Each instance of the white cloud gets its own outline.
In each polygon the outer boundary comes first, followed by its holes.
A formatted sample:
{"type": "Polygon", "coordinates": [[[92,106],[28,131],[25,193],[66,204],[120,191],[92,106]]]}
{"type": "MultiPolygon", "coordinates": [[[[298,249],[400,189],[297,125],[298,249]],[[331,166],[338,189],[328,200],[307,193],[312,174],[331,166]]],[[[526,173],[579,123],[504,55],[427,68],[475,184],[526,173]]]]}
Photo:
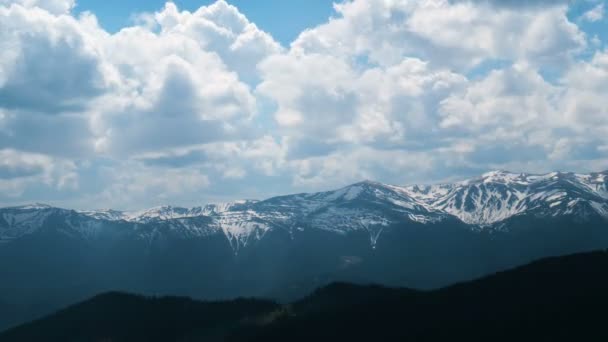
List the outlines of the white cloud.
{"type": "Polygon", "coordinates": [[[179,11],[174,3],[167,3],[162,11],[155,13],[154,17],[162,31],[162,35],[180,36],[187,37],[195,41],[203,50],[217,53],[230,70],[236,71],[242,79],[253,81],[257,79],[256,70],[256,64],[268,55],[280,52],[282,48],[271,36],[258,28],[255,24],[250,22],[238,9],[222,0],[208,6],[204,6],[193,12],[179,11]]]}
{"type": "Polygon", "coordinates": [[[120,72],[124,85],[119,94],[108,94],[95,109],[92,124],[97,136],[96,148],[99,152],[125,156],[199,145],[219,141],[250,140],[258,135],[252,121],[257,113],[256,102],[247,83],[254,82],[257,74],[255,65],[268,54],[281,52],[281,47],[267,34],[248,21],[236,8],[223,1],[219,1],[209,6],[204,6],[193,12],[181,11],[172,3],[167,3],[162,11],[151,14],[159,28],[157,33],[153,27],[134,27],[125,29],[107,39],[104,46],[107,58],[120,72]]]}
{"type": "Polygon", "coordinates": [[[540,172],[552,168],[608,167],[608,102],[608,52],[597,52],[587,61],[580,54],[603,46],[599,41],[587,46],[588,35],[568,19],[568,1],[352,0],[335,4],[336,18],[304,31],[287,49],[224,0],[187,12],[169,2],[157,12],[139,14],[139,23],[114,33],[103,31],[93,14],[72,15],[73,0],[0,0],[0,158],[0,200],[51,198],[82,205],[109,205],[126,208],[169,203],[191,205],[209,197],[249,196],[247,191],[263,197],[269,187],[281,192],[318,190],[368,178],[387,182],[426,181],[499,168],[540,172]]]}
{"type": "Polygon", "coordinates": [[[439,99],[466,82],[466,78],[443,69],[433,70],[423,61],[412,58],[404,59],[400,64],[386,68],[379,67],[357,70],[346,62],[335,57],[318,55],[300,55],[294,53],[270,58],[259,66],[264,80],[257,89],[259,93],[276,101],[278,109],[274,116],[283,134],[290,136],[290,144],[296,144],[299,139],[311,139],[323,144],[345,144],[378,143],[384,145],[398,145],[420,138],[420,131],[431,131],[437,120],[434,109],[439,99]]]}
{"type": "Polygon", "coordinates": [[[568,126],[577,134],[588,138],[594,138],[606,143],[608,140],[608,98],[605,96],[608,91],[608,51],[597,52],[589,62],[580,62],[567,71],[563,81],[565,87],[564,95],[561,99],[560,104],[560,108],[563,113],[568,126]]]}
{"type": "MultiPolygon", "coordinates": [[[[100,158],[105,155],[115,159],[118,165],[130,165],[129,159],[147,153],[167,154],[173,150],[219,141],[237,141],[250,140],[258,135],[252,123],[257,111],[255,99],[246,83],[241,80],[255,74],[255,63],[269,53],[281,51],[281,47],[231,6],[221,1],[192,13],[179,11],[170,3],[155,16],[161,28],[135,26],[110,34],[101,29],[92,14],[84,14],[78,19],[68,14],[74,2],[20,1],[0,4],[0,146],[24,155],[45,155],[52,159],[67,157],[79,160],[100,158]]],[[[179,180],[159,184],[152,175],[154,171],[141,169],[137,172],[144,175],[138,183],[118,177],[117,181],[137,184],[143,188],[147,182],[157,193],[178,196],[181,189],[201,187],[209,183],[206,175],[183,170],[163,171],[179,180]]],[[[49,167],[42,174],[47,176],[30,177],[30,181],[43,181],[62,191],[71,191],[77,186],[79,169],[64,167],[64,175],[49,177],[49,167]]],[[[29,169],[23,167],[13,168],[4,167],[7,174],[16,174],[11,179],[3,180],[3,186],[14,195],[22,193],[31,183],[16,175],[27,175],[29,169]]],[[[228,173],[229,178],[243,177],[245,171],[234,169],[228,173]]]]}
{"type": "Polygon", "coordinates": [[[33,152],[65,156],[81,156],[93,151],[93,142],[88,125],[88,119],[84,113],[94,99],[109,91],[115,86],[117,79],[112,67],[104,58],[95,34],[100,31],[93,19],[86,15],[78,19],[65,15],[57,16],[39,8],[28,8],[15,4],[10,7],[0,7],[0,109],[3,113],[0,128],[0,146],[33,152]]]}
{"type": "Polygon", "coordinates": [[[49,7],[27,2],[0,8],[1,25],[0,34],[0,105],[8,114],[3,116],[4,135],[0,131],[0,143],[35,152],[65,154],[67,150],[80,155],[95,151],[123,157],[155,150],[186,146],[221,140],[241,140],[256,135],[250,123],[256,112],[255,99],[250,92],[249,86],[240,79],[239,68],[250,73],[255,71],[255,62],[269,53],[280,51],[280,46],[250,22],[234,7],[221,1],[193,12],[180,11],[170,2],[155,17],[162,30],[158,33],[152,28],[137,26],[124,29],[113,35],[101,30],[94,16],[86,14],[77,19],[47,11],[49,7]],[[24,137],[30,132],[42,131],[58,125],[66,128],[68,133],[49,144],[45,141],[49,134],[37,134],[31,145],[24,137]],[[41,119],[42,114],[54,115],[55,119],[41,119]],[[245,60],[252,65],[235,65],[245,60]],[[36,124],[42,120],[46,126],[36,124]]]}
{"type": "Polygon", "coordinates": [[[53,158],[47,155],[31,153],[10,149],[0,149],[0,190],[2,190],[0,197],[0,202],[8,198],[18,198],[25,191],[29,188],[33,188],[43,186],[58,190],[68,189],[73,190],[78,188],[78,174],[75,172],[76,166],[72,161],[53,158]]]}
{"type": "Polygon", "coordinates": [[[585,45],[584,35],[566,16],[567,6],[559,2],[544,6],[508,6],[498,8],[489,2],[434,0],[416,1],[355,0],[335,5],[339,16],[325,24],[302,33],[292,45],[292,49],[304,53],[319,53],[336,55],[351,59],[364,55],[373,63],[384,65],[398,64],[404,57],[413,56],[441,65],[459,68],[471,67],[487,59],[526,59],[530,62],[562,61],[570,58],[573,53],[582,49],[585,45]]]}
{"type": "Polygon", "coordinates": [[[555,117],[556,109],[551,106],[552,97],[557,93],[555,87],[545,81],[535,70],[523,65],[516,65],[508,69],[494,70],[485,78],[476,82],[471,82],[463,93],[456,92],[440,102],[440,112],[442,119],[440,124],[441,128],[457,128],[472,132],[486,132],[491,133],[497,129],[507,128],[521,132],[526,129],[536,129],[539,121],[544,125],[553,125],[550,119],[555,117]]]}
{"type": "Polygon", "coordinates": [[[21,153],[17,151],[8,149],[0,150],[0,178],[9,179],[41,174],[52,164],[52,159],[47,156],[34,154],[21,153]]]}
{"type": "Polygon", "coordinates": [[[170,169],[150,167],[146,167],[136,162],[127,162],[117,165],[101,167],[99,178],[104,179],[104,187],[100,192],[87,195],[83,199],[91,207],[97,208],[109,205],[127,209],[136,209],[142,206],[151,206],[164,205],[173,200],[172,204],[179,205],[185,202],[192,203],[202,198],[204,190],[209,186],[210,182],[208,176],[200,170],[192,168],[186,169],[170,169]]]}
{"type": "Polygon", "coordinates": [[[201,144],[221,140],[236,140],[245,139],[249,133],[245,131],[255,112],[255,101],[247,86],[239,81],[235,75],[225,70],[222,63],[213,55],[198,51],[189,56],[192,60],[186,60],[177,56],[158,56],[157,63],[148,69],[146,78],[133,79],[132,83],[137,84],[129,91],[116,97],[109,96],[95,109],[96,113],[93,117],[93,126],[98,136],[96,147],[99,152],[127,156],[139,153],[201,144]]]}
{"type": "Polygon", "coordinates": [[[0,106],[5,108],[52,113],[81,110],[93,98],[111,87],[110,66],[104,61],[98,45],[88,32],[86,19],[79,21],[69,16],[55,16],[39,9],[30,9],[19,6],[0,7],[0,106]]]}
{"type": "Polygon", "coordinates": [[[235,169],[247,169],[269,176],[275,175],[285,167],[286,147],[284,143],[270,136],[264,136],[257,139],[245,142],[227,142],[211,144],[204,146],[203,150],[207,158],[208,165],[214,168],[218,166],[220,171],[235,169]]]}
{"type": "Polygon", "coordinates": [[[400,183],[406,179],[419,180],[426,178],[424,173],[431,171],[436,164],[432,156],[428,154],[415,152],[407,153],[397,150],[377,150],[367,147],[343,151],[325,156],[292,161],[290,167],[293,174],[293,185],[300,188],[320,190],[347,184],[367,179],[374,180],[379,178],[392,179],[400,183]]]}
{"type": "Polygon", "coordinates": [[[584,13],[582,17],[585,20],[591,22],[596,22],[602,20],[604,17],[604,3],[600,3],[590,10],[584,13]]]}
{"type": "MultiPolygon", "coordinates": [[[[447,166],[453,170],[483,170],[492,167],[544,158],[558,147],[557,139],[568,130],[566,117],[559,110],[566,87],[554,85],[543,77],[540,69],[548,67],[564,70],[574,63],[574,56],[586,47],[585,34],[567,18],[567,4],[560,2],[524,6],[513,3],[505,6],[487,2],[429,0],[425,1],[406,1],[357,0],[335,5],[338,16],[327,23],[303,32],[292,44],[289,52],[270,57],[259,65],[263,81],[257,88],[258,93],[276,102],[275,120],[285,138],[290,165],[300,165],[302,172],[295,176],[298,184],[327,180],[328,184],[339,177],[352,178],[347,172],[362,176],[357,170],[376,162],[351,157],[367,151],[368,158],[383,161],[382,155],[390,155],[390,159],[414,155],[430,164],[447,166]],[[472,67],[498,60],[505,65],[475,80],[465,76],[472,67]],[[527,149],[527,153],[517,153],[521,149],[527,149]],[[439,154],[446,160],[437,160],[439,154]]],[[[382,172],[377,169],[371,175],[382,176],[382,172]]],[[[396,175],[385,175],[389,179],[396,179],[396,175]]]]}
{"type": "Polygon", "coordinates": [[[43,9],[51,13],[56,14],[67,14],[76,6],[75,0],[0,0],[0,5],[10,6],[12,4],[17,4],[29,8],[38,8],[43,9]]]}

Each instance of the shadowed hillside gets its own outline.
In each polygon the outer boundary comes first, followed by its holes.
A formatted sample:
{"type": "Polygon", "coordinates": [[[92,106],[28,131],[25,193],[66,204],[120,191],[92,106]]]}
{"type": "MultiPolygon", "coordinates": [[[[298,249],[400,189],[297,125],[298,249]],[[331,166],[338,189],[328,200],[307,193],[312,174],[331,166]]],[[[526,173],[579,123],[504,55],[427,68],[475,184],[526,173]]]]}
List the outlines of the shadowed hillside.
{"type": "Polygon", "coordinates": [[[281,341],[354,340],[466,341],[606,341],[608,337],[605,320],[608,303],[608,252],[596,252],[541,260],[529,265],[474,281],[428,292],[335,284],[319,290],[309,297],[293,305],[291,314],[274,323],[261,328],[252,328],[233,340],[281,341]]]}
{"type": "Polygon", "coordinates": [[[608,304],[608,251],[602,251],[547,259],[477,280],[433,291],[422,291],[336,283],[322,288],[300,301],[281,306],[266,301],[246,300],[211,303],[198,302],[182,298],[148,298],[118,293],[104,294],[43,319],[11,330],[0,336],[1,341],[187,341],[195,340],[262,341],[364,340],[369,341],[394,340],[427,341],[606,341],[608,337],[605,321],[608,304]]]}
{"type": "Polygon", "coordinates": [[[245,319],[275,310],[279,306],[269,301],[244,299],[222,302],[202,302],[180,297],[169,297],[155,298],[115,292],[103,294],[32,323],[23,325],[0,336],[0,341],[141,341],[191,341],[203,338],[207,341],[221,341],[245,319]]]}

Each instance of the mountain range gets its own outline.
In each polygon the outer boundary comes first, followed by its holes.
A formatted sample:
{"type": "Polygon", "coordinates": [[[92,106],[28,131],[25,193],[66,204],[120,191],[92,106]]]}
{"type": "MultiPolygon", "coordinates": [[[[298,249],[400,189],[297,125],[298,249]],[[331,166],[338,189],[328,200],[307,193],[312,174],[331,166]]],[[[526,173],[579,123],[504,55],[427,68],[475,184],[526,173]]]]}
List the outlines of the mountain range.
{"type": "Polygon", "coordinates": [[[472,179],[447,184],[398,186],[366,181],[332,191],[281,196],[259,201],[247,200],[189,208],[167,206],[132,212],[113,210],[77,211],[38,204],[0,209],[0,274],[4,275],[0,287],[0,306],[10,313],[0,318],[0,329],[50,312],[60,307],[108,290],[132,291],[137,293],[182,295],[205,299],[218,299],[253,296],[290,300],[333,281],[343,281],[432,289],[488,274],[544,257],[608,247],[608,171],[586,174],[556,172],[540,175],[494,171],[472,179]]]}
{"type": "Polygon", "coordinates": [[[42,204],[36,204],[2,209],[0,220],[0,241],[5,243],[35,232],[42,227],[46,218],[53,214],[63,214],[66,218],[65,223],[72,233],[91,238],[106,233],[102,223],[109,221],[132,222],[132,228],[143,240],[157,233],[153,226],[147,229],[141,227],[153,223],[166,223],[176,234],[203,236],[222,231],[236,252],[252,238],[259,239],[270,229],[283,229],[288,230],[310,228],[342,233],[354,230],[367,230],[370,234],[370,243],[374,247],[384,227],[407,221],[429,224],[452,219],[458,220],[474,229],[501,229],[501,222],[516,216],[533,215],[537,217],[577,216],[584,218],[595,215],[608,218],[608,171],[588,174],[561,173],[557,172],[543,175],[518,174],[495,170],[473,179],[449,184],[396,186],[369,181],[360,182],[335,191],[274,197],[263,201],[247,200],[189,208],[165,206],[130,212],[111,210],[75,211],[56,208],[42,204]]]}

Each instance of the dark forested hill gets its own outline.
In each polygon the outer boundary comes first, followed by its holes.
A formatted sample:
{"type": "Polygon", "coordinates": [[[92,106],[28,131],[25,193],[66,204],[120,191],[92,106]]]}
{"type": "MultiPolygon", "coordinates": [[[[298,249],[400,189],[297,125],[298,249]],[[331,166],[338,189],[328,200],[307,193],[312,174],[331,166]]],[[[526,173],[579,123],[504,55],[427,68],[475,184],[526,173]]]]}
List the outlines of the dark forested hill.
{"type": "Polygon", "coordinates": [[[155,298],[115,292],[110,292],[95,297],[79,304],[69,307],[43,319],[24,325],[0,335],[0,341],[150,341],[198,341],[203,338],[207,341],[222,341],[245,320],[277,309],[278,305],[268,301],[243,299],[221,302],[203,302],[181,297],[169,297],[155,298]]]}
{"type": "Polygon", "coordinates": [[[268,301],[240,300],[225,302],[198,302],[183,298],[155,298],[116,293],[104,294],[61,311],[51,316],[0,334],[0,341],[227,341],[341,341],[360,340],[371,341],[392,340],[425,341],[607,341],[606,317],[608,306],[608,252],[602,251],[547,259],[477,280],[433,291],[420,291],[338,283],[321,288],[302,300],[286,305],[279,305],[268,301]]]}
{"type": "Polygon", "coordinates": [[[337,284],[321,289],[306,299],[295,304],[292,309],[292,315],[263,328],[251,329],[248,334],[240,335],[238,340],[277,341],[354,340],[376,341],[391,340],[428,341],[608,341],[606,314],[608,307],[608,252],[596,252],[541,260],[529,265],[474,281],[453,286],[435,291],[426,292],[337,284]]]}

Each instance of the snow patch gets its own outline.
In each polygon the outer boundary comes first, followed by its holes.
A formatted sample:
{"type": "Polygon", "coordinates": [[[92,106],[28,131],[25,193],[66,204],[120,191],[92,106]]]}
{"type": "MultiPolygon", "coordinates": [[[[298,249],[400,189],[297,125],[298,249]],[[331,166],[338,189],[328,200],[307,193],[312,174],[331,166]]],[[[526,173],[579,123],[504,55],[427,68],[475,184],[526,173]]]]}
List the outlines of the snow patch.
{"type": "Polygon", "coordinates": [[[351,186],[348,190],[344,196],[344,199],[348,200],[352,200],[356,199],[363,190],[364,189],[360,186],[351,186]]]}
{"type": "Polygon", "coordinates": [[[559,201],[556,201],[558,202],[554,202],[550,204],[551,209],[552,208],[556,206],[558,206],[563,202],[559,201]]]}

